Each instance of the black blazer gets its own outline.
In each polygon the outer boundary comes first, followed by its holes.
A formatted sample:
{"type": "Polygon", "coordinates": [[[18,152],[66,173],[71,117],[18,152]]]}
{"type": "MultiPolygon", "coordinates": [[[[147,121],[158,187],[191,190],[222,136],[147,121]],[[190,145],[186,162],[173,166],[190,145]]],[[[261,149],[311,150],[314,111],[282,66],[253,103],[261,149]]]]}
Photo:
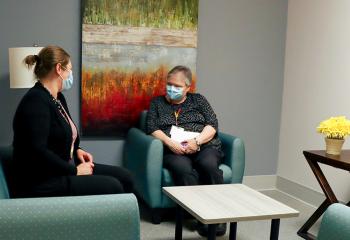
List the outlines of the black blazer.
{"type": "MultiPolygon", "coordinates": [[[[76,175],[77,171],[75,166],[69,163],[72,135],[71,128],[60,112],[50,93],[42,84],[38,82],[25,95],[22,99],[16,111],[13,122],[14,137],[13,141],[14,153],[14,164],[13,173],[16,179],[16,183],[19,188],[37,184],[55,176],[76,175]]],[[[63,94],[59,93],[58,98],[69,115],[66,101],[63,94]]],[[[75,141],[74,156],[79,145],[79,135],[75,141]]]]}

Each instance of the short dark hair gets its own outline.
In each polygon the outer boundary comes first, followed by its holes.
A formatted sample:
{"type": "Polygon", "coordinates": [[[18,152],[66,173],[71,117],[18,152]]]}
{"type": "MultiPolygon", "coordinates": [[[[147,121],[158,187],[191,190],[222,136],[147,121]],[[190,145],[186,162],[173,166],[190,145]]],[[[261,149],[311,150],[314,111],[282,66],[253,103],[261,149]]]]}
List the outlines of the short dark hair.
{"type": "Polygon", "coordinates": [[[167,79],[168,79],[173,75],[179,72],[182,72],[186,78],[185,81],[187,86],[190,86],[192,81],[192,75],[191,71],[188,67],[180,65],[176,66],[169,71],[167,75],[167,79]]]}

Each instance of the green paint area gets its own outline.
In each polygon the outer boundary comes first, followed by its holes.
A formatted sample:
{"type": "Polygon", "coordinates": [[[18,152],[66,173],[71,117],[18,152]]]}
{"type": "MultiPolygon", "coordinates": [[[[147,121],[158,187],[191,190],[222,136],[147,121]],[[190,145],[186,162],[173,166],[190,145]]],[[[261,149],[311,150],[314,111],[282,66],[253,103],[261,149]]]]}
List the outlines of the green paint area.
{"type": "Polygon", "coordinates": [[[83,0],[83,24],[104,24],[120,26],[141,27],[146,27],[168,29],[197,30],[198,20],[198,0],[83,0]]]}

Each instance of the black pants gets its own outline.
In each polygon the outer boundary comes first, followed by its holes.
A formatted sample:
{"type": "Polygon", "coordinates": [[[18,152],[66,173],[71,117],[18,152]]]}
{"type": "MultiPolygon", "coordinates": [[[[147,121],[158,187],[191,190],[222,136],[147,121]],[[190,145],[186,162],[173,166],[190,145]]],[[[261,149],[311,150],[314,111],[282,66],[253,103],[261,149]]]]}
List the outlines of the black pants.
{"type": "Polygon", "coordinates": [[[92,195],[106,194],[129,193],[133,192],[133,180],[130,172],[122,167],[112,166],[95,163],[93,175],[73,176],[66,176],[54,177],[33,187],[26,193],[27,197],[39,197],[62,196],[69,196],[92,195]]]}
{"type": "Polygon", "coordinates": [[[169,170],[173,178],[176,185],[181,186],[187,185],[210,184],[223,184],[223,172],[218,167],[221,161],[222,157],[222,153],[216,149],[208,147],[194,154],[184,155],[179,155],[174,153],[166,152],[163,158],[164,167],[169,170]]]}

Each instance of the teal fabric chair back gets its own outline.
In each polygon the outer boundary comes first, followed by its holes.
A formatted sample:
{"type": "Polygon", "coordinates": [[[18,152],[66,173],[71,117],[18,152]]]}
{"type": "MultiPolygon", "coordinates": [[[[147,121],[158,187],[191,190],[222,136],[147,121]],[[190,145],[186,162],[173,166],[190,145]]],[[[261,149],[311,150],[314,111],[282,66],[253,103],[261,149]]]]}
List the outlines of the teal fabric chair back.
{"type": "Polygon", "coordinates": [[[144,132],[146,132],[146,122],[147,112],[149,111],[145,110],[143,111],[142,111],[140,115],[139,128],[141,130],[144,132]]]}
{"type": "Polygon", "coordinates": [[[2,164],[2,160],[0,157],[0,199],[7,199],[9,198],[9,194],[7,186],[7,183],[4,171],[3,170],[2,164]]]}
{"type": "Polygon", "coordinates": [[[245,148],[243,140],[241,138],[227,134],[219,131],[218,135],[222,143],[222,149],[225,155],[223,161],[224,164],[222,164],[218,167],[223,170],[224,178],[224,183],[242,183],[244,174],[245,166],[245,148]],[[228,177],[224,174],[229,175],[228,177]]]}
{"type": "Polygon", "coordinates": [[[324,215],[321,224],[317,238],[317,240],[350,240],[350,207],[342,204],[336,203],[329,206],[324,215]]]}
{"type": "Polygon", "coordinates": [[[7,178],[6,171],[9,167],[9,164],[12,158],[12,147],[0,147],[0,199],[8,199],[9,197],[9,192],[7,178]]]}

